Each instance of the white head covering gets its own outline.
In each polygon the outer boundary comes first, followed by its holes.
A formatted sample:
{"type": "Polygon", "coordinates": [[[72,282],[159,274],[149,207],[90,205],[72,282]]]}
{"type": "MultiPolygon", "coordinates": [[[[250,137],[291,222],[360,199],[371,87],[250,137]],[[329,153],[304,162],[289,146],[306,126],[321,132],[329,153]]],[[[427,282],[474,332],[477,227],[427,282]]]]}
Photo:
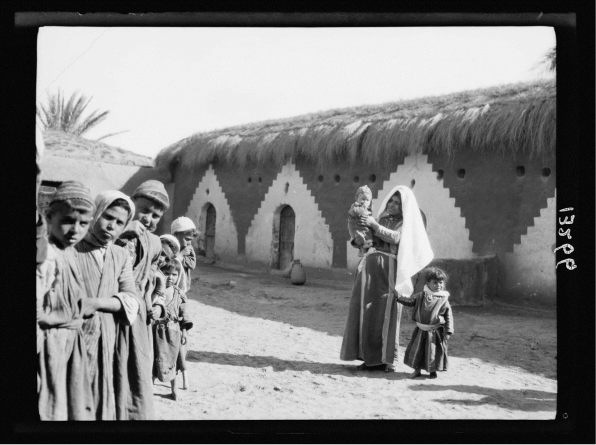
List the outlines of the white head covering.
{"type": "Polygon", "coordinates": [[[196,227],[194,223],[191,219],[187,217],[181,216],[172,222],[171,227],[171,233],[183,232],[184,231],[196,229],[196,227]]]}
{"type": "Polygon", "coordinates": [[[382,216],[389,201],[396,192],[400,192],[402,205],[403,221],[402,228],[397,257],[397,267],[395,285],[396,291],[401,295],[408,296],[413,293],[413,288],[411,277],[427,266],[432,260],[434,256],[425,229],[420,211],[415,197],[411,189],[406,186],[396,186],[385,197],[380,207],[378,214],[378,219],[382,216]]]}
{"type": "Polygon", "coordinates": [[[176,254],[179,252],[180,252],[180,246],[179,242],[175,236],[169,234],[165,234],[160,236],[160,239],[165,239],[172,242],[176,248],[177,250],[173,253],[176,254]]]}
{"type": "Polygon", "coordinates": [[[122,199],[127,202],[131,209],[125,222],[125,227],[129,224],[135,214],[135,205],[129,197],[120,191],[111,190],[101,192],[96,196],[95,201],[96,208],[90,228],[85,238],[95,244],[102,244],[92,233],[95,226],[99,218],[108,207],[117,199],[122,199]]]}

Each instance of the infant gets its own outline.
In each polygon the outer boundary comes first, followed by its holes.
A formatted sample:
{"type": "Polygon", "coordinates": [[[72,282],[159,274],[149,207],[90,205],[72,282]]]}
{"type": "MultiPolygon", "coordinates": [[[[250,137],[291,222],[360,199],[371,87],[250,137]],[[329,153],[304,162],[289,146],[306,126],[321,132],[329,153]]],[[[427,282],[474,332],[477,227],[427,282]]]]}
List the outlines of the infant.
{"type": "Polygon", "coordinates": [[[360,249],[359,256],[363,256],[373,244],[373,231],[368,227],[360,223],[360,216],[372,216],[372,193],[368,186],[359,187],[356,193],[356,202],[351,207],[348,213],[348,228],[351,239],[351,244],[360,249]]]}

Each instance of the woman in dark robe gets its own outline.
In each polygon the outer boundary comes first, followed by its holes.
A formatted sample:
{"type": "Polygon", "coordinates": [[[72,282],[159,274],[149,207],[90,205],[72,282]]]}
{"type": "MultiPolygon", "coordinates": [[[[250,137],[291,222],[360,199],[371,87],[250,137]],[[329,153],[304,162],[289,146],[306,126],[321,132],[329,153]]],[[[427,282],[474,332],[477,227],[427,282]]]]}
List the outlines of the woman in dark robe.
{"type": "Polygon", "coordinates": [[[393,372],[399,341],[399,329],[402,305],[396,302],[394,297],[398,294],[408,296],[413,292],[411,277],[424,268],[432,260],[433,255],[424,226],[423,220],[415,198],[411,190],[404,186],[397,186],[385,197],[378,214],[378,221],[370,216],[362,218],[361,223],[369,227],[374,231],[373,246],[365,255],[359,264],[354,283],[340,355],[341,360],[362,360],[359,370],[382,369],[386,372],[393,372]]]}

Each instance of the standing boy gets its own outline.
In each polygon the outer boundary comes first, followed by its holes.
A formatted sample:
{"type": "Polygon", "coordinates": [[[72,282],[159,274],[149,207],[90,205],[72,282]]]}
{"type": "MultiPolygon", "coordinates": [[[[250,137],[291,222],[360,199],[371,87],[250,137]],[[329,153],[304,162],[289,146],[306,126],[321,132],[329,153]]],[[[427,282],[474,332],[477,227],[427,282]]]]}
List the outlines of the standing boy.
{"type": "Polygon", "coordinates": [[[133,265],[133,273],[137,291],[144,304],[140,312],[141,322],[130,326],[119,326],[118,341],[127,342],[130,346],[128,357],[120,357],[115,364],[121,377],[115,380],[117,407],[126,406],[125,410],[118,410],[118,419],[131,420],[153,419],[153,397],[151,375],[153,360],[152,334],[150,322],[153,317],[151,297],[154,284],[154,278],[161,250],[161,240],[153,234],[159,221],[169,206],[169,199],[163,184],[156,180],[148,180],[141,184],[133,193],[132,200],[135,206],[135,213],[133,220],[127,226],[116,243],[128,249],[133,265]],[[131,378],[126,378],[128,370],[132,368],[143,368],[142,381],[136,378],[137,373],[133,373],[131,378]]]}
{"type": "Polygon", "coordinates": [[[83,280],[76,264],[73,246],[83,239],[87,232],[95,209],[95,205],[87,189],[79,182],[67,181],[58,187],[50,202],[47,215],[49,219],[49,239],[45,260],[38,267],[37,281],[38,367],[38,407],[41,420],[93,420],[93,400],[88,372],[88,361],[82,329],[85,308],[82,284],[83,280]]]}

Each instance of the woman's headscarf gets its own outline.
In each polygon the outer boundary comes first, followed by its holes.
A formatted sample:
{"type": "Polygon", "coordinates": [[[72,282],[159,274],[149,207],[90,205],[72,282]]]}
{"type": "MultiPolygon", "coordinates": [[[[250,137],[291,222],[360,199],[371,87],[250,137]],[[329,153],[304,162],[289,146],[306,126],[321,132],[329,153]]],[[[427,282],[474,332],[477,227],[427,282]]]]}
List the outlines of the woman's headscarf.
{"type": "Polygon", "coordinates": [[[397,267],[395,285],[396,291],[401,295],[408,296],[413,293],[413,288],[411,277],[427,266],[432,260],[434,256],[428,238],[419,208],[415,197],[411,189],[406,186],[396,186],[385,197],[380,207],[378,214],[378,219],[382,216],[390,199],[395,193],[399,192],[401,197],[403,220],[402,228],[397,257],[397,267]]]}
{"type": "Polygon", "coordinates": [[[102,191],[96,196],[95,201],[96,208],[90,228],[85,238],[85,239],[93,244],[102,246],[108,244],[96,238],[92,233],[97,222],[103,213],[110,207],[112,203],[118,199],[122,199],[126,201],[130,207],[130,211],[124,225],[127,226],[135,215],[135,208],[134,204],[130,198],[122,192],[114,190],[102,191]]]}

